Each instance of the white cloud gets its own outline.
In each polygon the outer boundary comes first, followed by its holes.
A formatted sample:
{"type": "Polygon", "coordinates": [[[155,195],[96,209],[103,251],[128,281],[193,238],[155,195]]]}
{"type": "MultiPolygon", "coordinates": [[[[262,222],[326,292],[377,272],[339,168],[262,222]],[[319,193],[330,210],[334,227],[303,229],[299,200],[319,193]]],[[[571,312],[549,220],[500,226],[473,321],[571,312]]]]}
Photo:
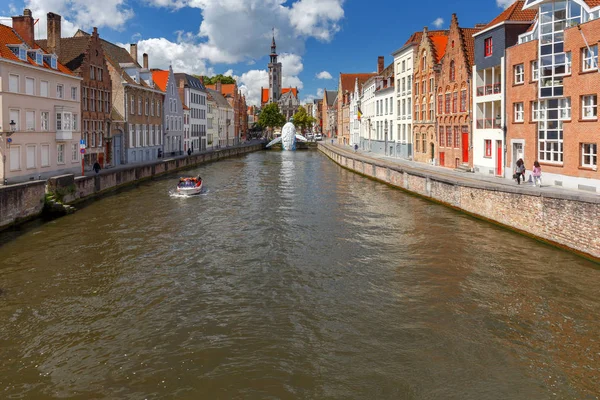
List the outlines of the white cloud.
{"type": "Polygon", "coordinates": [[[441,28],[442,27],[444,23],[444,19],[440,17],[439,17],[433,21],[432,24],[433,26],[437,28],[441,28]]]}
{"type": "Polygon", "coordinates": [[[498,6],[505,9],[507,8],[514,3],[515,0],[496,0],[498,6]]]}
{"type": "Polygon", "coordinates": [[[303,104],[312,103],[314,100],[323,98],[324,91],[322,88],[318,88],[320,89],[317,89],[316,95],[312,95],[312,94],[305,96],[301,102],[303,104]]]}
{"type": "Polygon", "coordinates": [[[323,71],[317,74],[316,73],[316,78],[319,79],[332,79],[332,75],[328,72],[327,71],[323,71]]]}

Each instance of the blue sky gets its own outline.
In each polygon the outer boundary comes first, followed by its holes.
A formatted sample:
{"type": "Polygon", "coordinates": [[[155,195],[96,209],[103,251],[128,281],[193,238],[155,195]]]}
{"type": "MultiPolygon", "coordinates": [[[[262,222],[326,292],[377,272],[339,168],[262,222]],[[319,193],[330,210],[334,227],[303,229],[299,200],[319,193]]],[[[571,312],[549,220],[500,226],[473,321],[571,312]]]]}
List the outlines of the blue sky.
{"type": "Polygon", "coordinates": [[[386,65],[392,61],[391,53],[402,45],[412,32],[423,29],[425,25],[435,29],[434,21],[442,19],[441,27],[447,29],[452,13],[457,13],[461,27],[488,22],[497,15],[510,0],[479,0],[408,2],[392,0],[359,1],[355,0],[7,0],[1,0],[0,16],[20,14],[25,7],[32,9],[35,18],[41,18],[36,33],[45,38],[45,14],[50,11],[63,15],[63,36],[68,36],[79,28],[90,30],[92,26],[97,26],[102,37],[115,43],[126,44],[139,41],[140,52],[149,52],[151,67],[165,68],[171,63],[177,71],[205,74],[223,73],[235,76],[251,103],[258,101],[260,87],[268,84],[266,69],[270,44],[270,30],[275,26],[278,49],[283,66],[284,86],[299,86],[301,100],[310,99],[320,94],[319,88],[336,89],[339,72],[371,72],[375,70],[378,55],[386,56],[386,65]],[[326,70],[333,79],[318,79],[317,74],[326,70]]]}

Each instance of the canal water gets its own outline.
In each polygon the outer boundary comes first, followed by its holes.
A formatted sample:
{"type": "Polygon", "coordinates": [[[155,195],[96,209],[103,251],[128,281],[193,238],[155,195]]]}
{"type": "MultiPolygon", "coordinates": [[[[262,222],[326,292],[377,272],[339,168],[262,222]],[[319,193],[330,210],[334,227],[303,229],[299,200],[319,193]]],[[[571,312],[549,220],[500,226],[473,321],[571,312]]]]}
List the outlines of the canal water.
{"type": "Polygon", "coordinates": [[[93,202],[70,216],[30,228],[20,235],[3,235],[0,250],[0,399],[17,399],[595,399],[600,391],[600,271],[596,265],[573,255],[345,171],[316,151],[286,152],[269,151],[207,165],[190,172],[205,178],[204,194],[188,198],[171,196],[177,176],[149,182],[93,202]]]}

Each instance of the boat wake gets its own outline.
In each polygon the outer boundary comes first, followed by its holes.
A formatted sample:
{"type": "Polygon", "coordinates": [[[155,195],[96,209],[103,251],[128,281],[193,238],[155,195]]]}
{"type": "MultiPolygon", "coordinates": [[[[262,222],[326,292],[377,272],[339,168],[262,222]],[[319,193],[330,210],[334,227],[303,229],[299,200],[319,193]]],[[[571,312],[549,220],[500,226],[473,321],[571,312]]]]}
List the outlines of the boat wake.
{"type": "Polygon", "coordinates": [[[197,197],[204,196],[208,195],[209,191],[209,190],[203,188],[201,192],[196,194],[190,194],[178,193],[178,192],[174,190],[170,190],[169,192],[169,196],[173,198],[192,198],[197,197]]]}

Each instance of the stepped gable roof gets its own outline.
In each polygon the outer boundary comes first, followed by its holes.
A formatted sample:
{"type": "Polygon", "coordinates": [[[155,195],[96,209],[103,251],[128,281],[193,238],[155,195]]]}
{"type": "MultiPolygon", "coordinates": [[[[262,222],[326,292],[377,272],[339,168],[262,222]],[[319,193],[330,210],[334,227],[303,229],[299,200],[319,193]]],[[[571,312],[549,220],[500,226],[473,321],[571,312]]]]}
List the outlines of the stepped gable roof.
{"type": "MultiPolygon", "coordinates": [[[[38,65],[36,61],[27,56],[27,61],[20,60],[10,49],[7,45],[17,45],[26,44],[18,34],[11,27],[1,24],[0,25],[0,57],[9,60],[32,65],[32,66],[41,67],[48,70],[61,72],[68,75],[74,75],[71,71],[59,61],[57,63],[57,70],[52,69],[46,62],[43,63],[43,67],[38,65]]],[[[46,54],[50,54],[42,48],[36,43],[35,44],[32,50],[40,49],[46,54]]]]}
{"type": "MultiPolygon", "coordinates": [[[[261,103],[263,104],[268,102],[269,98],[269,89],[267,88],[263,88],[262,90],[261,99],[261,103]]],[[[292,91],[295,97],[298,97],[298,92],[297,88],[282,88],[281,94],[283,95],[284,94],[290,91],[292,91]]]]}
{"type": "Polygon", "coordinates": [[[523,10],[523,6],[525,5],[525,0],[517,0],[489,23],[482,29],[484,30],[499,24],[506,21],[518,21],[529,22],[533,21],[536,17],[537,13],[537,9],[529,9],[523,10]]]}
{"type": "Polygon", "coordinates": [[[340,73],[340,87],[342,92],[348,91],[349,92],[354,90],[354,86],[357,79],[360,86],[361,85],[370,78],[376,75],[376,73],[340,73]]]}
{"type": "MultiPolygon", "coordinates": [[[[229,95],[233,97],[235,93],[236,89],[236,84],[221,84],[221,93],[225,96],[229,95]]],[[[206,89],[216,90],[216,84],[211,84],[213,85],[206,85],[206,89]]]]}
{"type": "Polygon", "coordinates": [[[169,71],[167,70],[152,70],[152,77],[155,84],[161,91],[166,92],[167,85],[169,77],[169,71]]]}
{"type": "Polygon", "coordinates": [[[337,91],[327,91],[329,90],[325,91],[327,96],[327,103],[328,107],[334,106],[333,105],[337,96],[337,91]]]}
{"type": "Polygon", "coordinates": [[[480,31],[480,28],[460,28],[460,30],[466,54],[469,67],[471,67],[474,65],[475,51],[474,39],[473,35],[480,31]]]}
{"type": "Polygon", "coordinates": [[[207,87],[207,92],[214,100],[217,104],[218,106],[231,108],[231,106],[224,96],[222,94],[215,90],[208,88],[207,87]]]}
{"type": "MultiPolygon", "coordinates": [[[[421,43],[423,31],[418,31],[413,33],[405,43],[404,46],[408,45],[409,44],[417,44],[421,43]]],[[[430,30],[429,29],[428,34],[430,37],[435,35],[446,34],[449,32],[445,30],[430,30]]]]}
{"type": "MultiPolygon", "coordinates": [[[[89,45],[89,36],[82,36],[66,38],[60,38],[60,54],[57,54],[60,62],[73,72],[79,72],[85,56],[85,53],[89,45]]],[[[36,40],[36,42],[42,49],[47,49],[47,40],[36,40]]]]}

